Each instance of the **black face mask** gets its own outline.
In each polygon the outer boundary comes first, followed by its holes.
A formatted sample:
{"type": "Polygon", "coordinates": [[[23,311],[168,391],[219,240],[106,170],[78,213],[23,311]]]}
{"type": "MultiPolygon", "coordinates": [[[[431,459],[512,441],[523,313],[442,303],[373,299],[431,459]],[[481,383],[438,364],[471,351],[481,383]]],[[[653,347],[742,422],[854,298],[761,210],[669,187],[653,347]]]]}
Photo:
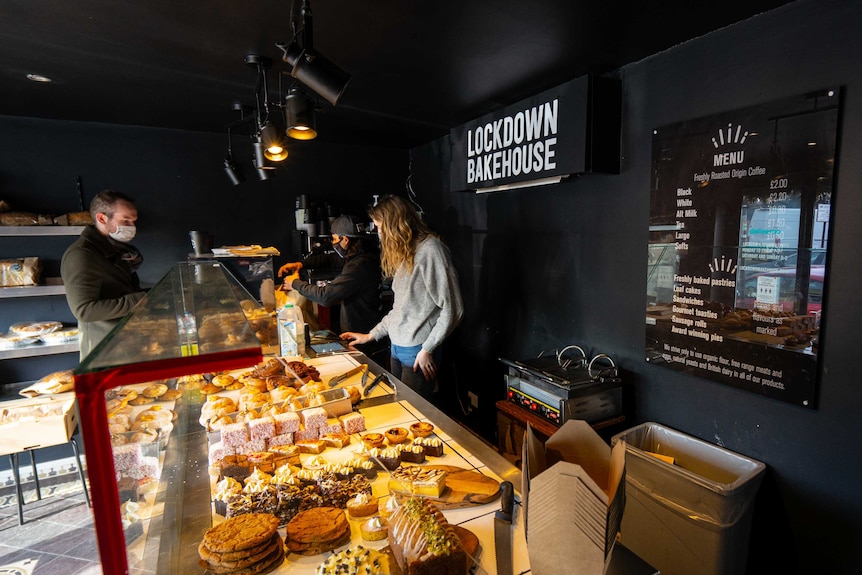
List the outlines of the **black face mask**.
{"type": "Polygon", "coordinates": [[[337,244],[333,244],[333,248],[334,250],[342,259],[346,257],[347,253],[347,249],[343,248],[339,243],[337,244]]]}

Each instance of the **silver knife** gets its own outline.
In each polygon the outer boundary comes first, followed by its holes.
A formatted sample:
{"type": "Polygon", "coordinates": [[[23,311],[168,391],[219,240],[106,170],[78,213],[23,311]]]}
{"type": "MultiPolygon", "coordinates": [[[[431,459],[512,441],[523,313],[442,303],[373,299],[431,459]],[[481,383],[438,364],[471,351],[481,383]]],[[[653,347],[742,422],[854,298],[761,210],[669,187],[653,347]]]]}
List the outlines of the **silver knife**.
{"type": "Polygon", "coordinates": [[[501,503],[501,509],[495,512],[494,525],[495,551],[497,575],[513,575],[512,534],[512,518],[514,502],[513,484],[507,480],[500,483],[501,503]]]}

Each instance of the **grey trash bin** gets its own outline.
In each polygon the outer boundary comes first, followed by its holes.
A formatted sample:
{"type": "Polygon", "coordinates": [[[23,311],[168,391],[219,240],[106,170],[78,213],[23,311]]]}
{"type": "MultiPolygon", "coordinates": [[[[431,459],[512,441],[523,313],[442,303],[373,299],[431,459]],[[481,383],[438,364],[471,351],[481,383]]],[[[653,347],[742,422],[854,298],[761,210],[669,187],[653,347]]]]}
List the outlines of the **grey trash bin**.
{"type": "Polygon", "coordinates": [[[621,440],[626,441],[626,504],[621,527],[621,540],[624,545],[660,570],[663,575],[740,575],[745,574],[753,501],[766,467],[763,463],[655,423],[647,422],[613,436],[612,446],[621,440]],[[649,453],[673,457],[673,465],[649,453]]]}

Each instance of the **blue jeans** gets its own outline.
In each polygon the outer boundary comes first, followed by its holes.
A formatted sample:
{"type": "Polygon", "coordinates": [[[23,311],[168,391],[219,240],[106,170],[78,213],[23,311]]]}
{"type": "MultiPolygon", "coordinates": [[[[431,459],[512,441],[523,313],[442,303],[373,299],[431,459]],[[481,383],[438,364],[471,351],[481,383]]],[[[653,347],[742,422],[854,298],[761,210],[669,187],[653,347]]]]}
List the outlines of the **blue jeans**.
{"type": "MultiPolygon", "coordinates": [[[[422,350],[422,345],[412,346],[400,346],[392,344],[390,350],[391,354],[390,363],[390,371],[395,377],[425,398],[432,400],[436,385],[436,378],[430,381],[425,378],[421,370],[413,371],[413,367],[418,353],[422,350]]],[[[439,370],[440,360],[440,347],[431,354],[439,370]]]]}

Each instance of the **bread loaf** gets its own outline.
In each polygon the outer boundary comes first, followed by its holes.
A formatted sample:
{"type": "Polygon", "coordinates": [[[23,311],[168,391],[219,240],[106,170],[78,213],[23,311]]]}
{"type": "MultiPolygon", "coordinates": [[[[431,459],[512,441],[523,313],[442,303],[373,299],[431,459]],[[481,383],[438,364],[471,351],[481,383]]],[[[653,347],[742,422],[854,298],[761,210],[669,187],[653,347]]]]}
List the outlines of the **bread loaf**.
{"type": "Polygon", "coordinates": [[[31,286],[38,285],[41,275],[42,268],[41,263],[38,257],[24,257],[26,258],[8,259],[0,260],[0,287],[21,286],[31,286]]]}
{"type": "Polygon", "coordinates": [[[461,545],[460,539],[439,509],[425,499],[413,497],[407,500],[391,515],[389,522],[389,537],[390,549],[404,575],[463,575],[466,571],[466,553],[461,545]]]}

